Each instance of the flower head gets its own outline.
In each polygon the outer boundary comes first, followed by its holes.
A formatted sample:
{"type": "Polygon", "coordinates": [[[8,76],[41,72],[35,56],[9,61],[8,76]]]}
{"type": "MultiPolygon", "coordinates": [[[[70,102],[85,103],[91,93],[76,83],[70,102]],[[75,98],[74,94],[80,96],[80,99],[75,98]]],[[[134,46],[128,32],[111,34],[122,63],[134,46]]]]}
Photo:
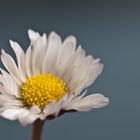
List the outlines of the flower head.
{"type": "Polygon", "coordinates": [[[5,67],[7,71],[1,69],[0,80],[0,115],[5,118],[11,120],[19,120],[22,125],[24,126],[33,122],[38,119],[45,120],[51,116],[55,117],[60,115],[65,112],[72,111],[88,111],[94,108],[99,108],[105,106],[109,103],[109,99],[101,94],[92,94],[88,96],[84,97],[85,93],[86,93],[85,89],[91,85],[100,74],[103,68],[103,64],[100,63],[100,59],[95,59],[90,55],[86,55],[84,50],[79,45],[77,48],[76,39],[72,36],[68,36],[63,42],[60,36],[54,32],[51,32],[49,36],[45,34],[41,35],[37,32],[30,30],[28,32],[30,41],[31,41],[30,45],[25,53],[18,43],[10,40],[11,46],[15,53],[17,60],[17,64],[9,54],[2,50],[1,58],[2,62],[5,67]]]}

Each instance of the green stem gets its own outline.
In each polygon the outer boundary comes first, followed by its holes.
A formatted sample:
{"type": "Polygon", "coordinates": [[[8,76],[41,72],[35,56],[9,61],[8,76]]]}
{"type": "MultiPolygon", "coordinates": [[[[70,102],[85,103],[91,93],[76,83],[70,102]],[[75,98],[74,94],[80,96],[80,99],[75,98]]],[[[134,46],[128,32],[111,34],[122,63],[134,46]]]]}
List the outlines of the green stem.
{"type": "Polygon", "coordinates": [[[41,136],[43,128],[44,121],[43,121],[39,119],[37,120],[33,123],[32,132],[32,140],[41,140],[41,136]]]}

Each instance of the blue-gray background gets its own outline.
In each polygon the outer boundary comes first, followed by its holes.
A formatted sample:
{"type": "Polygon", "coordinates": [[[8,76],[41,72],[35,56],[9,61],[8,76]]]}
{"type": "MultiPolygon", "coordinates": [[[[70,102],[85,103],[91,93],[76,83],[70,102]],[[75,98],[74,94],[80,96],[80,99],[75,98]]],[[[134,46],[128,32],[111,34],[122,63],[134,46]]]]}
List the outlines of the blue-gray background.
{"type": "MultiPolygon", "coordinates": [[[[44,129],[43,140],[65,140],[63,139],[72,140],[86,140],[84,139],[93,140],[140,140],[140,63],[140,3],[137,1],[100,1],[102,0],[94,1],[79,1],[69,1],[51,0],[45,2],[44,1],[33,1],[12,1],[10,2],[0,1],[0,49],[4,48],[8,52],[14,56],[14,54],[9,46],[8,40],[12,39],[17,41],[26,49],[29,43],[29,40],[27,36],[27,29],[31,28],[42,33],[44,32],[48,33],[52,30],[54,30],[60,34],[63,38],[70,34],[76,35],[79,44],[80,43],[86,51],[96,57],[100,57],[105,66],[103,73],[89,89],[89,93],[95,92],[99,92],[103,93],[110,98],[111,102],[109,106],[105,108],[97,110],[93,110],[87,113],[80,113],[66,114],[63,116],[47,123],[46,124],[44,129]]],[[[11,122],[0,118],[0,140],[28,140],[30,137],[31,125],[23,129],[18,122],[11,122]]]]}

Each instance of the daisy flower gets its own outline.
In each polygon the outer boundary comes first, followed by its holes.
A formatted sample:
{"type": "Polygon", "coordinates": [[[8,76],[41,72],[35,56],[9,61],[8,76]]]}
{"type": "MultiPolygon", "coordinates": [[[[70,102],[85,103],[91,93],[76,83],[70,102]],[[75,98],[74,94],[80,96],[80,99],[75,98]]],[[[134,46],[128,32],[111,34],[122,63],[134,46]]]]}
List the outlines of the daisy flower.
{"type": "MultiPolygon", "coordinates": [[[[109,102],[109,99],[103,95],[98,93],[85,96],[87,89],[95,80],[99,76],[103,69],[103,64],[100,63],[100,59],[95,59],[90,55],[86,55],[85,51],[80,47],[82,46],[77,46],[76,38],[72,36],[68,36],[63,42],[59,35],[52,31],[47,38],[46,34],[41,35],[37,32],[28,29],[28,33],[30,41],[30,45],[25,53],[18,43],[10,40],[10,44],[16,56],[17,62],[15,62],[13,58],[2,49],[1,58],[2,62],[6,69],[6,70],[1,69],[0,80],[0,115],[5,118],[11,120],[18,120],[24,126],[31,123],[38,124],[44,120],[51,119],[61,115],[66,112],[81,111],[83,112],[88,111],[94,108],[98,108],[106,106],[109,102]]],[[[34,128],[36,129],[36,125],[34,128]]]]}

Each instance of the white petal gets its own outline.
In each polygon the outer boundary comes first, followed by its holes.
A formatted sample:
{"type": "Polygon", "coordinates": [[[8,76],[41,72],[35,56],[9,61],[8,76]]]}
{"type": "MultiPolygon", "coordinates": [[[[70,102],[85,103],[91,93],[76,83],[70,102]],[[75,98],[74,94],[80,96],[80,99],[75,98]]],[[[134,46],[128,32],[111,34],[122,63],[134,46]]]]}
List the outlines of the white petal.
{"type": "Polygon", "coordinates": [[[0,85],[4,87],[9,87],[9,85],[8,85],[6,80],[5,79],[3,75],[0,75],[0,85]]]}
{"type": "Polygon", "coordinates": [[[41,110],[40,109],[37,105],[35,105],[30,108],[30,113],[35,114],[39,114],[41,110]]]}
{"type": "Polygon", "coordinates": [[[57,104],[60,109],[58,110],[60,111],[62,109],[66,110],[67,107],[70,103],[73,98],[73,94],[67,94],[64,96],[63,97],[57,104]]]}
{"type": "Polygon", "coordinates": [[[46,36],[44,33],[43,37],[40,36],[38,32],[32,31],[34,30],[29,29],[28,32],[28,33],[31,43],[26,53],[26,72],[28,77],[32,76],[35,72],[36,73],[40,71],[40,69],[42,62],[40,63],[41,60],[44,61],[42,60],[43,56],[42,53],[46,53],[40,48],[44,48],[44,44],[46,41],[46,36]],[[40,54],[41,53],[37,51],[40,51],[38,50],[43,51],[41,54],[40,54]],[[40,61],[37,61],[37,56],[38,58],[40,61]],[[38,39],[40,41],[37,41],[38,39]],[[39,56],[38,54],[39,54],[41,55],[39,56]],[[36,42],[37,42],[38,42],[37,44],[36,42]],[[35,46],[35,42],[36,44],[35,46]],[[41,58],[39,57],[41,56],[41,58]],[[39,68],[38,66],[39,64],[39,68]],[[36,47],[37,46],[39,47],[36,47]]]}
{"type": "Polygon", "coordinates": [[[54,101],[51,102],[45,107],[43,111],[46,115],[46,117],[50,115],[55,115],[56,116],[58,112],[58,109],[54,101]]]}
{"type": "Polygon", "coordinates": [[[20,88],[16,83],[16,81],[12,78],[10,74],[9,74],[5,71],[1,69],[0,69],[2,74],[4,75],[0,77],[2,78],[3,76],[3,80],[6,80],[4,81],[6,82],[2,83],[5,89],[9,94],[14,95],[18,98],[22,97],[21,96],[21,93],[19,89],[20,88]]]}
{"type": "Polygon", "coordinates": [[[4,52],[4,50],[2,50],[2,52],[1,59],[3,63],[6,68],[16,81],[20,86],[22,83],[21,77],[20,76],[19,71],[14,60],[13,59],[10,55],[4,52]]]}
{"type": "MultiPolygon", "coordinates": [[[[13,96],[9,96],[9,95],[5,93],[4,95],[1,91],[2,90],[0,90],[1,94],[0,95],[0,107],[5,105],[5,103],[9,103],[13,101],[13,106],[14,104],[14,100],[15,100],[13,96]]],[[[0,84],[0,89],[3,89],[2,88],[2,86],[0,84]]]]}
{"type": "Polygon", "coordinates": [[[71,78],[72,78],[75,73],[76,70],[79,69],[80,64],[82,63],[84,58],[85,58],[85,51],[80,47],[82,46],[78,46],[78,47],[74,55],[71,59],[71,62],[70,60],[66,71],[63,77],[64,81],[66,81],[67,84],[71,78]]]}
{"type": "Polygon", "coordinates": [[[55,69],[54,67],[56,64],[57,57],[60,47],[62,47],[62,42],[60,36],[54,32],[50,33],[50,34],[48,38],[48,46],[46,54],[44,60],[42,67],[42,71],[43,73],[48,72],[50,72],[54,74],[55,73],[55,69]]]}
{"type": "Polygon", "coordinates": [[[40,36],[38,32],[32,31],[34,30],[29,29],[28,32],[28,33],[30,40],[34,42],[35,41],[36,41],[39,36],[40,36]]]}
{"type": "Polygon", "coordinates": [[[72,77],[69,83],[68,84],[71,90],[71,92],[75,92],[75,96],[79,95],[77,94],[79,93],[84,89],[91,85],[96,79],[99,76],[103,69],[103,64],[99,63],[97,63],[97,60],[93,58],[93,57],[89,55],[90,56],[85,57],[79,67],[77,67],[73,73],[72,77]]]}
{"type": "Polygon", "coordinates": [[[87,96],[82,99],[83,106],[85,104],[89,104],[90,105],[91,103],[92,107],[93,108],[98,108],[103,107],[107,105],[108,105],[109,101],[109,99],[108,98],[101,94],[94,94],[87,96]]]}
{"type": "Polygon", "coordinates": [[[39,119],[44,120],[46,120],[46,114],[42,113],[39,115],[39,119]]]}
{"type": "Polygon", "coordinates": [[[71,80],[68,85],[69,85],[70,88],[72,92],[74,92],[80,89],[78,88],[81,87],[82,82],[88,77],[86,76],[89,76],[88,70],[89,72],[89,67],[91,64],[93,60],[93,57],[89,55],[89,56],[86,57],[83,61],[79,67],[80,68],[76,67],[78,68],[76,69],[74,74],[73,75],[71,80]]]}
{"type": "Polygon", "coordinates": [[[29,119],[28,121],[29,111],[26,109],[22,109],[18,117],[19,121],[21,124],[21,125],[25,127],[28,123],[29,119]]]}
{"type": "Polygon", "coordinates": [[[39,118],[40,114],[39,115],[40,111],[39,107],[35,105],[36,106],[32,106],[28,111],[28,109],[24,109],[24,107],[22,111],[19,115],[19,120],[22,126],[24,126],[24,127],[28,125],[26,124],[31,124],[32,123],[37,119],[39,118]]]}
{"type": "Polygon", "coordinates": [[[0,94],[11,94],[12,95],[11,91],[10,93],[9,90],[5,89],[3,85],[0,84],[0,94]]]}
{"type": "Polygon", "coordinates": [[[67,98],[68,94],[65,94],[57,103],[57,107],[58,105],[60,109],[63,105],[66,100],[67,102],[67,98]]]}
{"type": "Polygon", "coordinates": [[[3,108],[5,110],[6,107],[8,109],[15,108],[23,106],[22,102],[19,100],[17,100],[17,98],[13,96],[11,96],[7,94],[0,94],[0,108],[3,108]]]}
{"type": "MultiPolygon", "coordinates": [[[[35,122],[39,117],[40,115],[29,114],[27,118],[28,119],[25,123],[24,121],[24,124],[21,125],[26,126],[28,125],[26,124],[31,124],[35,122]]],[[[25,118],[26,120],[26,117],[25,118]]]]}
{"type": "Polygon", "coordinates": [[[26,79],[26,74],[25,69],[26,71],[25,60],[25,54],[21,47],[20,46],[17,42],[13,42],[11,39],[10,42],[11,46],[14,51],[16,55],[18,66],[21,77],[24,83],[26,79]]]}
{"type": "Polygon", "coordinates": [[[26,73],[29,78],[32,74],[32,60],[31,62],[32,58],[32,47],[30,45],[28,49],[27,50],[25,58],[26,56],[26,73]]]}
{"type": "Polygon", "coordinates": [[[33,48],[32,59],[32,65],[33,75],[40,73],[41,73],[42,69],[42,64],[44,60],[44,58],[47,48],[47,38],[45,33],[43,36],[38,38],[35,42],[32,43],[33,48]]]}
{"type": "Polygon", "coordinates": [[[66,46],[70,44],[73,44],[74,48],[76,47],[76,42],[77,44],[76,38],[73,36],[69,36],[64,40],[63,45],[64,46],[66,46]]]}
{"type": "Polygon", "coordinates": [[[18,116],[21,110],[20,108],[16,108],[14,109],[8,109],[1,113],[1,116],[5,118],[10,120],[14,120],[18,119],[18,116]]]}
{"type": "Polygon", "coordinates": [[[73,109],[79,111],[88,111],[92,109],[93,108],[100,108],[105,106],[108,105],[109,101],[110,100],[106,97],[105,97],[101,94],[94,94],[87,96],[81,99],[78,97],[73,100],[75,101],[72,101],[69,105],[69,107],[67,107],[67,110],[73,109]]]}
{"type": "Polygon", "coordinates": [[[101,73],[103,69],[104,65],[103,67],[103,64],[99,63],[94,63],[96,64],[91,65],[89,69],[90,69],[88,72],[89,74],[85,80],[84,88],[85,88],[91,85],[101,73]]]}
{"type": "Polygon", "coordinates": [[[85,73],[85,77],[83,78],[84,79],[80,78],[79,83],[79,85],[77,81],[77,87],[75,91],[75,96],[76,96],[84,89],[91,85],[96,79],[100,74],[102,72],[103,68],[103,64],[99,63],[96,64],[94,61],[91,63],[94,63],[94,64],[93,64],[90,65],[88,71],[87,69],[87,73],[85,73]]]}
{"type": "Polygon", "coordinates": [[[32,74],[32,47],[30,45],[28,49],[27,50],[25,58],[26,56],[26,73],[29,78],[32,74]]]}
{"type": "Polygon", "coordinates": [[[100,62],[100,58],[96,58],[98,59],[95,59],[94,63],[96,64],[100,62]]]}
{"type": "Polygon", "coordinates": [[[71,61],[73,61],[70,59],[73,59],[75,53],[76,45],[76,39],[74,37],[70,36],[71,37],[68,37],[64,40],[63,45],[60,50],[59,52],[56,66],[57,74],[59,77],[63,77],[67,71],[68,70],[68,66],[69,66],[71,61]]]}

